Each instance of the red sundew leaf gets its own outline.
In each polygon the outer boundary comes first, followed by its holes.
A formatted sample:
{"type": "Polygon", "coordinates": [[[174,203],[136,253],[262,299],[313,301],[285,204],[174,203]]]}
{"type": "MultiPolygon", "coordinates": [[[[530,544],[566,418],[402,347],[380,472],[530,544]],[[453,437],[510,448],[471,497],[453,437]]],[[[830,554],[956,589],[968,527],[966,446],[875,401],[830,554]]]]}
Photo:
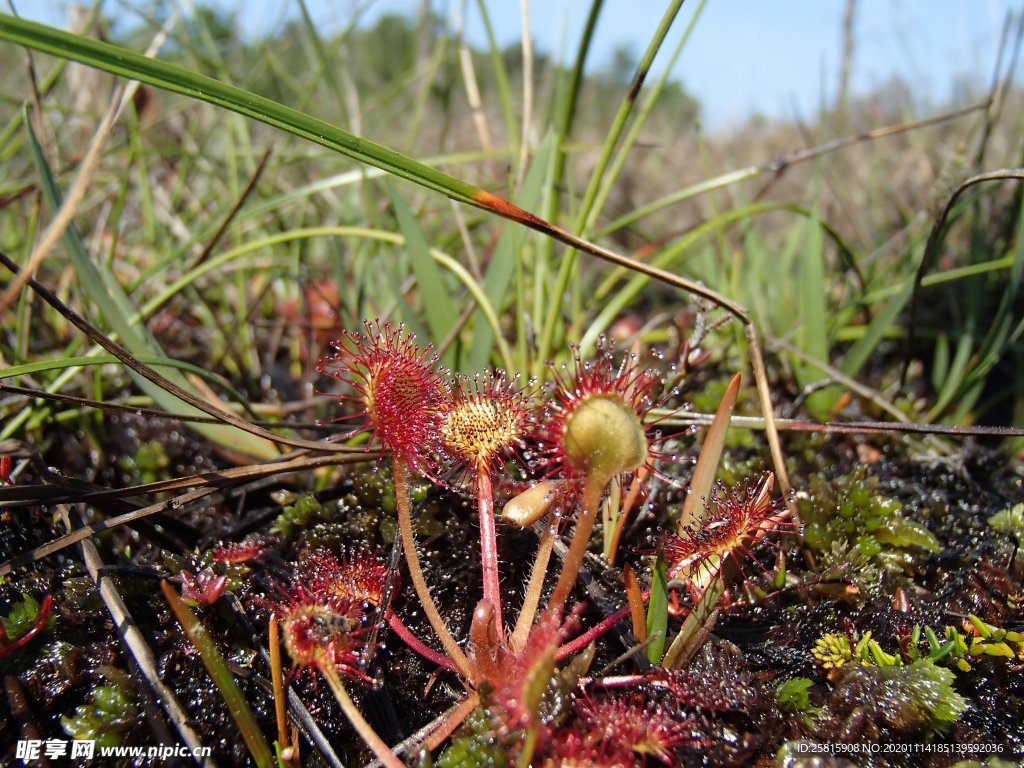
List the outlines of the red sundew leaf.
{"type": "Polygon", "coordinates": [[[441,427],[442,444],[446,455],[453,465],[464,467],[471,474],[482,472],[491,473],[503,458],[516,456],[522,449],[524,439],[534,426],[534,412],[527,394],[500,375],[486,375],[472,379],[457,378],[441,427]]]}
{"type": "Polygon", "coordinates": [[[440,452],[440,427],[448,400],[441,373],[436,366],[438,359],[429,347],[422,349],[414,343],[414,337],[404,333],[403,325],[394,330],[388,323],[366,323],[363,334],[344,333],[342,338],[331,343],[335,353],[318,361],[318,371],[349,385],[354,394],[337,395],[338,399],[355,404],[355,413],[341,417],[339,421],[363,418],[366,422],[352,432],[371,431],[386,449],[392,452],[396,458],[430,478],[436,477],[437,456],[440,452]]]}
{"type": "Polygon", "coordinates": [[[223,575],[218,575],[209,567],[195,574],[187,570],[181,571],[182,587],[181,598],[194,605],[201,606],[209,606],[216,602],[223,594],[227,585],[227,577],[223,575]]]}
{"type": "Polygon", "coordinates": [[[259,558],[267,552],[268,548],[267,544],[257,538],[250,538],[240,542],[233,542],[214,549],[212,554],[214,562],[225,564],[243,564],[259,558]]]}

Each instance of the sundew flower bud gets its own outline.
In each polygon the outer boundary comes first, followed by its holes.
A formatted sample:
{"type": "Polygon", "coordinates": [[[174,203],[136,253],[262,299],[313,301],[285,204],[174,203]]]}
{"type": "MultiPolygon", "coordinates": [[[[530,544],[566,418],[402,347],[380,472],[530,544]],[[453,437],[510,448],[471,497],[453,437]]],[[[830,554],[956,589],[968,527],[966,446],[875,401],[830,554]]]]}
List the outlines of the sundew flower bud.
{"type": "Polygon", "coordinates": [[[429,348],[423,349],[414,344],[414,336],[404,334],[402,325],[395,329],[379,323],[366,323],[363,335],[344,333],[342,339],[332,342],[335,353],[319,361],[318,370],[351,386],[355,394],[338,397],[358,404],[357,412],[340,420],[364,417],[367,423],[355,431],[371,429],[384,448],[391,451],[398,460],[429,476],[433,475],[434,461],[439,445],[439,432],[446,401],[442,377],[436,366],[438,358],[429,348]]]}
{"type": "Polygon", "coordinates": [[[472,380],[458,379],[450,402],[441,425],[441,437],[445,452],[457,462],[466,466],[470,472],[490,472],[503,457],[514,453],[520,447],[524,435],[530,427],[531,411],[526,395],[500,376],[486,376],[472,380]]]}
{"type": "Polygon", "coordinates": [[[658,381],[656,372],[638,365],[634,358],[628,356],[616,367],[610,349],[602,349],[595,361],[583,363],[576,349],[574,353],[574,369],[571,375],[557,377],[557,390],[549,411],[542,438],[549,473],[573,477],[586,475],[605,483],[616,475],[635,471],[648,462],[650,443],[645,419],[652,406],[650,393],[658,381]]]}
{"type": "Polygon", "coordinates": [[[573,470],[591,472],[600,477],[610,478],[617,474],[637,470],[647,458],[648,445],[644,429],[633,407],[623,399],[615,395],[594,394],[580,402],[568,413],[564,423],[563,438],[563,449],[566,462],[573,470]]]}
{"type": "Polygon", "coordinates": [[[502,516],[504,520],[520,528],[525,528],[531,526],[542,518],[553,508],[565,501],[567,481],[561,480],[542,480],[513,498],[507,503],[502,511],[502,516]]]}

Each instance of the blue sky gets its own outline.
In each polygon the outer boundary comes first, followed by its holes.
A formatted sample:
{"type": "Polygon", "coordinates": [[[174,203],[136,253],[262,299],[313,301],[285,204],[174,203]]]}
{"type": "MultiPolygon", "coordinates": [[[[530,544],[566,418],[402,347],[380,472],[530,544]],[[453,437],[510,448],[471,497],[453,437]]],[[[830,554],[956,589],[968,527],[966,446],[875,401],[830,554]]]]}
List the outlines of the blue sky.
{"type": "MultiPolygon", "coordinates": [[[[673,73],[700,99],[706,124],[713,129],[758,113],[773,116],[812,115],[818,104],[835,96],[841,53],[841,21],[846,0],[709,0],[673,73]]],[[[956,81],[965,77],[987,84],[993,67],[1002,24],[1009,11],[1024,11],[1024,0],[859,0],[852,79],[853,93],[865,93],[896,75],[912,83],[915,93],[938,105],[952,95],[956,81]]],[[[603,66],[616,46],[627,45],[639,56],[656,27],[665,6],[664,0],[606,0],[589,65],[603,66]]],[[[583,26],[588,0],[530,0],[531,32],[535,47],[570,61],[583,26]]],[[[213,0],[216,5],[235,10],[247,33],[263,33],[297,11],[298,3],[267,0],[213,0]]],[[[519,0],[488,0],[487,6],[501,45],[518,41],[522,29],[519,0]]],[[[365,5],[367,0],[307,0],[311,13],[322,29],[343,28],[355,8],[365,5]]],[[[465,30],[471,41],[482,44],[485,38],[475,0],[432,0],[435,8],[445,19],[454,19],[465,7],[465,30]]],[[[51,23],[61,23],[64,3],[53,0],[15,3],[22,15],[51,23]]],[[[384,12],[417,12],[420,0],[375,0],[363,17],[368,24],[384,12]]],[[[655,68],[667,57],[698,6],[697,0],[687,0],[655,68]]],[[[108,12],[130,15],[130,2],[107,2],[108,12]]]]}

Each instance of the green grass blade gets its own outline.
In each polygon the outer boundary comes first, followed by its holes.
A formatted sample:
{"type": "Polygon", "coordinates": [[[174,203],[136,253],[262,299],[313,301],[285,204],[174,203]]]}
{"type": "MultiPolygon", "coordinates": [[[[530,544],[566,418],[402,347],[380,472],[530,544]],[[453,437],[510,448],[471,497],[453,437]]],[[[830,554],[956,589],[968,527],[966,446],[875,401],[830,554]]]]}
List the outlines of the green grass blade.
{"type": "Polygon", "coordinates": [[[225,659],[218,649],[215,642],[195,614],[182,600],[175,589],[166,581],[161,581],[161,589],[186,636],[198,653],[212,680],[216,686],[229,712],[236,723],[254,761],[258,768],[274,768],[275,764],[273,754],[260,728],[253,711],[241,690],[238,686],[225,659]]]}
{"type": "MultiPolygon", "coordinates": [[[[824,251],[819,209],[816,203],[812,211],[811,221],[806,223],[806,236],[803,255],[799,269],[798,285],[801,310],[801,332],[800,339],[802,351],[821,362],[829,362],[829,350],[826,300],[827,292],[824,270],[824,251]]],[[[817,391],[808,398],[808,405],[814,412],[821,413],[830,406],[834,394],[824,391],[817,391]]],[[[818,377],[817,369],[800,364],[796,368],[798,381],[805,386],[818,377]]]]}
{"type": "MultiPolygon", "coordinates": [[[[555,103],[555,150],[551,189],[548,197],[547,220],[554,220],[560,210],[562,186],[566,185],[565,173],[566,157],[565,145],[570,133],[584,78],[584,69],[604,0],[592,0],[572,71],[568,79],[560,81],[555,103]]],[[[543,314],[537,313],[535,321],[541,329],[537,349],[536,360],[541,363],[547,359],[553,346],[557,327],[561,326],[563,295],[557,289],[547,295],[547,302],[537,302],[538,308],[542,306],[546,309],[543,314]]],[[[568,285],[571,260],[563,260],[560,265],[556,285],[568,285]]],[[[547,260],[553,252],[554,243],[549,241],[544,244],[545,251],[540,258],[547,260]]],[[[542,367],[535,367],[534,373],[542,376],[546,370],[542,367]]]]}
{"type": "MultiPolygon", "coordinates": [[[[601,309],[581,339],[580,346],[584,356],[592,353],[600,335],[606,331],[617,316],[632,302],[637,299],[652,279],[649,275],[631,273],[623,269],[615,269],[595,291],[594,298],[601,309]],[[612,293],[616,281],[629,276],[627,282],[612,293]]],[[[789,211],[804,217],[810,217],[811,213],[805,209],[790,204],[768,203],[758,203],[729,210],[702,223],[665,248],[650,261],[652,265],[661,269],[674,269],[676,260],[689,253],[704,239],[716,234],[720,228],[740,223],[754,216],[771,211],[789,211]]]]}
{"type": "Polygon", "coordinates": [[[894,326],[898,317],[909,301],[913,292],[912,282],[908,280],[897,295],[892,298],[872,320],[863,336],[848,350],[843,359],[840,369],[846,377],[855,378],[864,364],[876,349],[879,343],[894,326]]]}
{"type": "Polygon", "coordinates": [[[717,607],[725,591],[725,585],[721,574],[719,572],[705,590],[699,601],[687,617],[664,657],[663,666],[667,669],[675,669],[683,667],[698,649],[705,638],[717,607]]]}
{"type": "MultiPolygon", "coordinates": [[[[492,306],[500,311],[504,307],[514,283],[513,273],[520,249],[516,247],[518,238],[522,238],[522,232],[516,227],[506,226],[495,248],[484,279],[484,290],[492,306]]],[[[547,178],[555,138],[550,134],[537,150],[526,176],[517,203],[529,210],[537,207],[540,202],[542,189],[547,178]]],[[[464,366],[464,371],[479,371],[487,366],[496,338],[489,325],[485,324],[482,312],[478,310],[473,322],[473,341],[464,366]]]]}
{"type": "Polygon", "coordinates": [[[644,82],[652,66],[655,58],[678,13],[682,6],[684,0],[672,0],[668,5],[637,67],[627,92],[622,100],[614,117],[595,167],[592,173],[577,217],[575,231],[582,235],[591,220],[595,201],[604,178],[606,170],[636,102],[644,82]]]}
{"type": "MultiPolygon", "coordinates": [[[[103,365],[119,365],[120,361],[112,355],[98,355],[65,357],[11,366],[0,370],[0,380],[24,376],[31,376],[42,372],[72,368],[103,365]]],[[[199,376],[222,388],[240,397],[236,390],[220,376],[194,364],[172,358],[160,357],[138,356],[139,361],[154,368],[173,368],[199,376]]]]}
{"type": "MultiPolygon", "coordinates": [[[[968,374],[962,387],[963,390],[976,390],[979,384],[983,385],[989,373],[1006,354],[1009,342],[1019,331],[1014,329],[1013,309],[1016,305],[1020,289],[1021,278],[1024,273],[1024,244],[1021,240],[1024,235],[1024,201],[1018,210],[1018,216],[1012,265],[1010,269],[1009,280],[1002,284],[1002,291],[998,307],[993,318],[987,322],[988,328],[975,356],[968,374]]],[[[990,295],[996,287],[993,283],[974,279],[978,292],[982,295],[990,295]]],[[[962,392],[958,397],[958,410],[964,411],[966,406],[962,392]]]]}
{"type": "MultiPolygon", "coordinates": [[[[319,32],[310,14],[306,0],[299,0],[300,15],[304,26],[311,51],[307,51],[310,67],[317,65],[329,85],[343,120],[348,120],[347,111],[343,94],[336,72],[319,32]]],[[[319,77],[311,82],[316,83],[319,77]]]]}
{"type": "MultiPolygon", "coordinates": [[[[485,0],[478,0],[477,4],[485,29],[495,81],[504,118],[508,143],[514,150],[518,150],[520,140],[516,116],[512,101],[509,79],[499,45],[495,36],[485,0]]],[[[518,151],[513,154],[514,162],[518,157],[518,151]]],[[[515,178],[514,172],[509,178],[515,178]]]]}
{"type": "MultiPolygon", "coordinates": [[[[129,319],[137,313],[129,299],[111,274],[93,263],[76,228],[71,223],[62,238],[85,295],[97,306],[102,308],[104,318],[124,346],[135,356],[164,357],[159,346],[146,329],[129,319]]],[[[208,424],[194,424],[193,428],[216,442],[255,457],[266,459],[277,455],[276,449],[265,440],[224,425],[208,424]]],[[[24,114],[24,122],[29,135],[33,157],[48,205],[55,213],[61,206],[61,195],[33,130],[26,110],[24,114]]],[[[132,377],[140,389],[148,395],[166,411],[183,415],[206,415],[151,382],[132,372],[132,377]]],[[[182,375],[173,369],[168,372],[168,380],[185,390],[194,393],[194,389],[182,375]]]]}
{"type": "Polygon", "coordinates": [[[668,598],[666,564],[663,556],[659,555],[656,559],[652,571],[652,581],[646,620],[646,629],[648,641],[647,654],[649,660],[656,665],[661,663],[667,641],[668,617],[668,598]]]}
{"type": "MultiPolygon", "coordinates": [[[[436,347],[446,339],[458,320],[458,315],[450,293],[445,284],[443,274],[432,258],[429,245],[406,200],[390,182],[387,186],[400,230],[405,239],[405,246],[416,278],[422,305],[422,313],[426,318],[431,340],[436,347]]],[[[450,347],[441,358],[447,368],[454,368],[454,352],[450,347]]]]}
{"type": "MultiPolygon", "coordinates": [[[[672,0],[669,5],[637,68],[632,82],[616,113],[595,169],[592,174],[576,219],[574,230],[577,234],[583,234],[599,190],[604,172],[625,127],[639,92],[662,43],[684,0],[672,0]]],[[[571,248],[563,255],[552,296],[556,302],[568,292],[571,279],[575,273],[577,251],[571,248]]],[[[543,327],[540,348],[541,359],[546,357],[553,344],[557,313],[550,312],[543,327]]]]}
{"type": "Polygon", "coordinates": [[[925,422],[931,422],[937,419],[954,400],[965,381],[967,376],[971,357],[975,349],[973,333],[969,327],[960,333],[955,353],[949,367],[949,371],[932,408],[925,417],[925,422]]]}
{"type": "Polygon", "coordinates": [[[598,179],[601,188],[592,204],[592,209],[585,226],[585,231],[589,234],[599,213],[605,210],[607,202],[632,150],[638,142],[641,132],[671,76],[675,64],[682,52],[706,5],[707,0],[700,0],[695,12],[666,65],[661,75],[646,97],[607,170],[598,179]]]}
{"type": "Polygon", "coordinates": [[[387,147],[354,135],[335,126],[264,97],[170,63],[146,57],[128,49],[0,13],[0,40],[5,40],[65,59],[71,59],[125,78],[134,79],[149,85],[213,104],[257,120],[336,151],[357,161],[371,165],[465,203],[489,209],[493,196],[481,189],[428,166],[387,147]]]}

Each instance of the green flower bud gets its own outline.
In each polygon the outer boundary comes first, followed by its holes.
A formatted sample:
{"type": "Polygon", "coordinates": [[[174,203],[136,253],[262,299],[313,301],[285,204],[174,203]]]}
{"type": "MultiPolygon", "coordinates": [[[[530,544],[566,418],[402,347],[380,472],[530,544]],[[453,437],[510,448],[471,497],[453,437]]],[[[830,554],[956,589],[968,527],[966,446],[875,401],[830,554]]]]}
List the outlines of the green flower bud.
{"type": "Polygon", "coordinates": [[[566,418],[563,446],[566,463],[574,469],[585,472],[606,482],[616,475],[635,470],[642,466],[648,454],[648,444],[644,429],[635,410],[620,397],[613,394],[595,394],[578,404],[566,418]]]}

